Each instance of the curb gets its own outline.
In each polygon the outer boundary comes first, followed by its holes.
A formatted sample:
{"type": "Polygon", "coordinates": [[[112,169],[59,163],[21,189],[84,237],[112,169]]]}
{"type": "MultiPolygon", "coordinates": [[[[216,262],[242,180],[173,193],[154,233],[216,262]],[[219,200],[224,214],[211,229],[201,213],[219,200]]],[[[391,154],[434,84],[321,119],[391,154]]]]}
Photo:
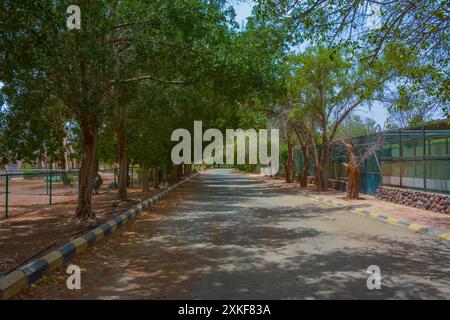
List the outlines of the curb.
{"type": "Polygon", "coordinates": [[[300,192],[304,196],[323,203],[349,210],[355,213],[380,221],[411,230],[415,232],[426,234],[444,240],[450,241],[450,233],[446,233],[424,226],[412,223],[402,220],[390,217],[384,214],[376,212],[372,212],[366,209],[357,208],[357,207],[353,205],[349,205],[342,202],[336,201],[330,199],[326,199],[320,196],[311,195],[304,192],[300,192]]]}
{"type": "Polygon", "coordinates": [[[130,209],[99,226],[82,236],[63,245],[56,250],[52,251],[44,256],[21,267],[5,276],[0,279],[0,299],[8,299],[39,280],[43,276],[51,272],[70,260],[75,256],[88,248],[93,246],[105,237],[113,233],[118,229],[137,216],[145,209],[150,207],[171,192],[177,187],[183,183],[199,175],[199,173],[195,173],[180,181],[154,196],[142,202],[134,208],[130,209]]]}

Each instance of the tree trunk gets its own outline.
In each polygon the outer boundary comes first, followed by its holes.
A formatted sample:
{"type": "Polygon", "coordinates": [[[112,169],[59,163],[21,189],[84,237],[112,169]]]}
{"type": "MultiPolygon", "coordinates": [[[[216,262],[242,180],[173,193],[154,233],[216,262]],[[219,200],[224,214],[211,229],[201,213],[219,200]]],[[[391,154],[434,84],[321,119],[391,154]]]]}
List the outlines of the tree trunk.
{"type": "Polygon", "coordinates": [[[79,190],[77,208],[75,212],[75,217],[81,219],[86,219],[94,217],[95,215],[91,208],[92,190],[92,185],[93,179],[92,170],[94,163],[94,158],[95,154],[98,129],[90,124],[83,124],[83,144],[81,158],[81,165],[79,175],[79,190]]]}
{"type": "Polygon", "coordinates": [[[307,187],[308,183],[308,150],[306,146],[307,145],[301,144],[301,148],[303,156],[302,159],[302,173],[300,179],[300,186],[303,187],[307,187]]]}
{"type": "Polygon", "coordinates": [[[347,193],[346,198],[349,199],[359,199],[360,176],[359,167],[351,163],[349,163],[347,167],[348,171],[347,193]]]}
{"type": "Polygon", "coordinates": [[[320,160],[320,174],[321,186],[321,190],[325,190],[328,189],[329,181],[329,172],[330,156],[331,146],[328,141],[327,138],[323,137],[322,144],[320,160]]]}
{"type": "Polygon", "coordinates": [[[182,177],[186,175],[185,165],[178,165],[177,167],[176,180],[178,180],[182,178],[182,177]]]}
{"type": "Polygon", "coordinates": [[[92,171],[93,175],[93,177],[94,177],[98,176],[99,168],[99,160],[95,158],[94,158],[92,171]]]}
{"type": "Polygon", "coordinates": [[[149,189],[150,185],[149,184],[149,180],[148,167],[146,163],[144,162],[142,165],[142,180],[143,182],[142,187],[142,191],[146,193],[149,193],[149,189]]]}
{"type": "Polygon", "coordinates": [[[171,184],[175,181],[176,181],[178,173],[178,165],[173,165],[170,167],[169,184],[171,184]]]}
{"type": "Polygon", "coordinates": [[[310,153],[312,157],[313,163],[313,167],[316,187],[318,191],[322,190],[321,170],[320,166],[320,162],[315,142],[312,138],[309,144],[310,149],[310,153]]]}
{"type": "Polygon", "coordinates": [[[154,167],[153,169],[152,167],[153,187],[153,188],[158,189],[159,189],[160,181],[159,176],[159,172],[158,168],[154,167]]]}
{"type": "Polygon", "coordinates": [[[168,178],[170,172],[167,171],[169,171],[167,167],[167,165],[162,165],[159,171],[160,176],[159,177],[159,184],[164,186],[168,181],[169,176],[168,178]]]}
{"type": "Polygon", "coordinates": [[[357,159],[353,151],[353,146],[350,142],[344,141],[344,144],[347,150],[348,159],[349,159],[348,163],[343,165],[347,166],[348,173],[347,178],[348,176],[347,187],[347,192],[346,199],[359,199],[360,177],[360,163],[357,159]]]}
{"type": "Polygon", "coordinates": [[[122,128],[117,128],[116,133],[118,138],[119,158],[118,186],[118,196],[119,200],[123,201],[127,201],[127,193],[128,171],[128,165],[126,151],[126,139],[122,128]]]}
{"type": "Polygon", "coordinates": [[[292,183],[293,181],[293,151],[292,144],[289,140],[288,142],[288,157],[285,166],[285,179],[287,183],[292,183]]]}

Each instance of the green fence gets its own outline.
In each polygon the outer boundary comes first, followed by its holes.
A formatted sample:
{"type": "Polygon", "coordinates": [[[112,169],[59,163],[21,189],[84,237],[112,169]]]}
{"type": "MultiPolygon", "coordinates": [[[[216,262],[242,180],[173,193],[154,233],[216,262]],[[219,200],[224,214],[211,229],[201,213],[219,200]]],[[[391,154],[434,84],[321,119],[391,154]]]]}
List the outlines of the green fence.
{"type": "MultiPolygon", "coordinates": [[[[379,148],[361,164],[361,181],[360,192],[374,195],[379,185],[387,185],[444,193],[450,193],[450,126],[447,120],[432,122],[420,127],[407,128],[387,131],[377,134],[352,138],[352,142],[356,153],[362,154],[376,143],[382,142],[379,148]]],[[[342,143],[334,142],[332,149],[332,160],[330,164],[330,178],[337,180],[347,180],[347,172],[343,164],[348,161],[346,151],[342,143]]],[[[296,149],[294,156],[296,172],[300,173],[302,169],[302,153],[296,149]]],[[[310,175],[313,175],[312,165],[310,161],[308,170],[310,175]]]]}
{"type": "Polygon", "coordinates": [[[383,184],[445,193],[450,193],[450,129],[447,123],[436,123],[429,127],[404,129],[390,132],[381,156],[383,184]]]}

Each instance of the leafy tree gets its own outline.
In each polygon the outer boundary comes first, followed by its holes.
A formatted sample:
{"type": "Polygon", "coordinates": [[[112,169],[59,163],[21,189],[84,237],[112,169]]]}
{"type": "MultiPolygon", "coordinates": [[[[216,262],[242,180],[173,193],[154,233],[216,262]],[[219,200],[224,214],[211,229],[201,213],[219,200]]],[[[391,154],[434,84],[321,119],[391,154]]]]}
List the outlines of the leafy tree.
{"type": "Polygon", "coordinates": [[[351,114],[346,118],[338,129],[335,139],[340,140],[347,138],[362,136],[373,134],[377,132],[377,128],[381,129],[377,124],[375,120],[371,118],[364,118],[357,114],[351,114]]]}
{"type": "MultiPolygon", "coordinates": [[[[1,11],[4,16],[1,18],[0,35],[1,46],[7,49],[0,59],[1,80],[4,84],[2,91],[16,92],[18,96],[25,92],[38,92],[43,96],[54,96],[66,106],[70,118],[78,122],[82,132],[82,145],[80,179],[80,187],[76,217],[84,218],[93,216],[91,209],[91,184],[97,135],[104,116],[110,109],[110,98],[113,88],[112,81],[118,78],[114,62],[118,57],[119,53],[111,43],[125,14],[123,11],[125,2],[113,1],[80,1],[78,5],[82,8],[83,26],[81,30],[67,31],[62,17],[68,6],[69,2],[38,1],[34,2],[22,1],[3,1],[1,11]]],[[[14,108],[20,108],[20,105],[10,105],[14,108]]]]}
{"type": "MultiPolygon", "coordinates": [[[[225,7],[225,1],[206,2],[198,0],[152,1],[94,1],[82,0],[78,3],[82,13],[81,30],[66,30],[63,15],[70,2],[42,0],[33,2],[8,0],[1,3],[0,36],[0,46],[8,49],[0,54],[0,80],[4,85],[1,90],[13,113],[25,114],[33,107],[37,114],[45,112],[44,104],[30,103],[16,103],[22,99],[27,102],[36,92],[39,99],[54,98],[65,106],[65,118],[69,121],[76,121],[79,127],[81,146],[80,190],[75,217],[88,218],[94,215],[91,209],[91,184],[96,161],[95,156],[99,131],[106,129],[104,123],[114,124],[119,143],[121,171],[126,161],[126,146],[128,105],[133,91],[143,82],[155,82],[178,86],[190,83],[197,83],[213,81],[220,94],[236,99],[244,95],[240,91],[246,84],[253,85],[254,67],[243,75],[241,46],[234,45],[231,23],[232,12],[225,7]],[[241,77],[240,84],[232,83],[241,77]],[[109,121],[115,113],[115,121],[109,121]]],[[[124,175],[120,174],[122,183],[124,175]]]]}
{"type": "Polygon", "coordinates": [[[430,98],[438,102],[443,113],[449,116],[448,93],[448,71],[449,5],[448,1],[438,0],[383,0],[379,1],[365,0],[344,0],[340,1],[318,0],[297,1],[293,0],[259,0],[255,10],[258,22],[270,28],[277,37],[279,42],[286,42],[296,44],[306,41],[311,43],[326,42],[329,46],[342,43],[350,48],[366,48],[365,61],[376,60],[393,44],[400,45],[420,57],[415,63],[425,62],[430,63],[438,70],[443,70],[444,77],[435,77],[430,87],[430,80],[429,76],[417,77],[409,83],[421,87],[429,87],[422,94],[426,92],[430,98]]]}
{"type": "Polygon", "coordinates": [[[7,105],[2,113],[4,119],[2,136],[4,140],[4,144],[8,151],[4,153],[10,155],[3,160],[5,164],[14,159],[20,159],[31,164],[36,164],[39,160],[47,159],[49,166],[55,163],[62,169],[66,168],[65,159],[65,152],[67,147],[65,139],[66,135],[65,118],[65,106],[58,100],[53,97],[44,97],[34,93],[23,94],[19,95],[11,95],[14,106],[21,106],[18,108],[11,108],[7,105]]]}
{"type": "Polygon", "coordinates": [[[298,117],[300,130],[312,142],[315,136],[319,137],[320,153],[315,150],[311,151],[316,172],[321,171],[317,175],[317,184],[320,189],[328,187],[328,166],[331,154],[331,144],[336,138],[339,129],[345,120],[358,108],[376,98],[376,95],[382,92],[387,83],[405,70],[414,57],[404,55],[403,60],[393,59],[401,48],[393,47],[380,59],[369,66],[353,56],[338,48],[328,48],[321,46],[314,46],[306,50],[303,54],[292,57],[291,61],[294,74],[294,84],[292,89],[298,93],[295,100],[297,108],[303,109],[295,111],[293,115],[298,117]],[[305,133],[312,130],[317,132],[305,133]]]}

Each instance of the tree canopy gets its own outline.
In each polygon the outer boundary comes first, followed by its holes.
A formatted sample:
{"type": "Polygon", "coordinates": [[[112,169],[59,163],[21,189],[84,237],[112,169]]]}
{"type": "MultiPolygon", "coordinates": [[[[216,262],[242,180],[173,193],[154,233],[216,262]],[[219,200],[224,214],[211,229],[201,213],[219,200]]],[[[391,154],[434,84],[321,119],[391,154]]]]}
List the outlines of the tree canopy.
{"type": "Polygon", "coordinates": [[[171,130],[180,127],[191,128],[194,120],[201,119],[223,129],[227,124],[239,122],[239,107],[255,99],[267,99],[277,79],[276,53],[267,43],[256,26],[244,32],[238,30],[234,18],[234,11],[223,1],[180,0],[170,1],[78,1],[81,12],[81,26],[79,30],[68,30],[65,23],[65,14],[69,1],[4,1],[1,6],[0,47],[7,48],[0,56],[0,75],[2,97],[6,106],[2,113],[2,143],[9,152],[4,161],[15,159],[57,158],[63,149],[67,123],[78,132],[79,157],[81,162],[79,199],[76,217],[92,217],[91,202],[91,182],[96,161],[119,162],[119,197],[126,200],[126,167],[131,162],[157,168],[168,162],[171,130]]]}

